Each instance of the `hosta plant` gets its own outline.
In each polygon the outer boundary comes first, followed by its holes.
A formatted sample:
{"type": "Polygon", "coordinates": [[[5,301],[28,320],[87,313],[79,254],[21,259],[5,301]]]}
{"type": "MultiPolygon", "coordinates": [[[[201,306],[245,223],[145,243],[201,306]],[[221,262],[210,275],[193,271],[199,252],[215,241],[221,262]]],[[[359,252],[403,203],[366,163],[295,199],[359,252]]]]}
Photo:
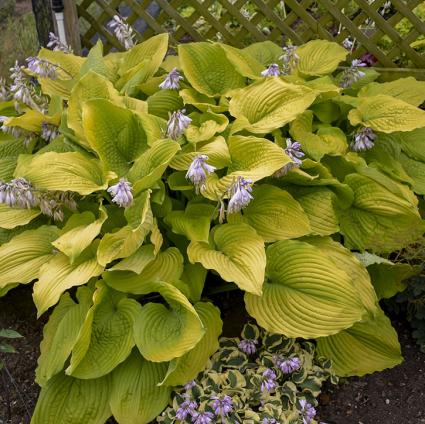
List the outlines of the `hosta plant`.
{"type": "Polygon", "coordinates": [[[241,338],[221,338],[219,350],[213,355],[206,368],[196,379],[188,383],[173,394],[172,406],[168,407],[156,421],[166,424],[177,423],[238,423],[289,424],[301,423],[306,424],[315,423],[314,418],[316,414],[317,399],[323,383],[329,379],[334,385],[338,380],[331,371],[329,359],[315,357],[315,345],[310,342],[297,343],[294,339],[288,339],[281,335],[266,332],[254,325],[247,323],[242,332],[241,338]]]}
{"type": "MultiPolygon", "coordinates": [[[[410,78],[383,84],[375,82],[379,75],[354,59],[342,72],[337,67],[346,61],[349,51],[333,42],[314,40],[302,46],[278,46],[268,41],[240,49],[217,43],[202,42],[178,45],[177,54],[168,56],[168,34],[160,34],[135,46],[129,26],[117,17],[112,27],[129,51],[103,54],[102,43],[95,44],[86,58],[78,57],[56,39],[37,56],[13,68],[11,78],[2,89],[0,155],[0,293],[4,295],[19,284],[33,284],[33,297],[39,316],[51,311],[44,333],[36,378],[42,388],[32,423],[104,423],[112,414],[120,424],[150,422],[166,407],[172,388],[195,378],[216,350],[222,325],[219,311],[208,299],[208,292],[233,289],[243,290],[247,311],[264,330],[291,338],[316,339],[318,354],[330,358],[338,375],[361,375],[393,366],[402,361],[397,335],[377,302],[383,279],[367,271],[385,254],[412,243],[425,232],[416,195],[425,193],[425,112],[417,107],[425,100],[425,83],[410,78]]],[[[387,278],[384,289],[392,290],[397,281],[387,278]]]]}

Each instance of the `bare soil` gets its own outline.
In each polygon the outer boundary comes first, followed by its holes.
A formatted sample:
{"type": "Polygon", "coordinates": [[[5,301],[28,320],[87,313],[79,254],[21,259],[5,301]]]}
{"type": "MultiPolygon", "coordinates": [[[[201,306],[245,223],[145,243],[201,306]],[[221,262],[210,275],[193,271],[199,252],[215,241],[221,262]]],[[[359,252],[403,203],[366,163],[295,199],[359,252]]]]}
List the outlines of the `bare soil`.
{"type": "MultiPolygon", "coordinates": [[[[425,424],[425,354],[421,353],[410,336],[410,329],[406,323],[396,321],[394,324],[398,331],[405,359],[404,363],[395,368],[361,378],[347,378],[337,387],[326,387],[320,399],[321,405],[319,410],[320,422],[330,424],[425,424]]],[[[37,321],[29,286],[12,290],[5,298],[0,298],[0,328],[11,328],[21,333],[25,338],[12,341],[19,353],[12,355],[4,355],[0,357],[6,364],[9,375],[3,370],[0,377],[0,424],[28,424],[40,389],[34,382],[34,376],[42,333],[42,329],[48,317],[37,321]]],[[[246,316],[241,297],[231,293],[220,295],[220,302],[217,296],[213,296],[216,303],[220,303],[225,324],[224,335],[235,336],[239,334],[246,316]]]]}

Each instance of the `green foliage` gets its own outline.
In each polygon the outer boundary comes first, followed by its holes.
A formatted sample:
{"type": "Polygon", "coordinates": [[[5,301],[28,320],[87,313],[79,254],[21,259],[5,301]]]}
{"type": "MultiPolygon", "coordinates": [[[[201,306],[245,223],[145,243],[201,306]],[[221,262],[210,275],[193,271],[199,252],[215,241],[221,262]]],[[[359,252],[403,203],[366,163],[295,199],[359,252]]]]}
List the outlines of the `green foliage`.
{"type": "Polygon", "coordinates": [[[220,415],[215,412],[221,405],[221,422],[240,423],[244,422],[257,423],[291,423],[314,422],[306,416],[302,406],[304,400],[313,408],[318,404],[317,398],[325,381],[329,380],[335,385],[338,380],[331,369],[330,361],[316,355],[314,344],[310,342],[297,342],[277,334],[267,332],[252,324],[246,324],[243,330],[241,338],[221,338],[219,350],[211,357],[205,370],[194,380],[173,393],[172,406],[168,407],[156,421],[164,423],[189,423],[200,414],[207,412],[217,416],[215,423],[220,421],[220,415]],[[185,408],[189,413],[183,418],[185,408]],[[188,402],[196,402],[188,407],[188,402]],[[268,380],[271,386],[265,385],[268,380]]]}
{"type": "MultiPolygon", "coordinates": [[[[360,375],[396,365],[402,360],[396,334],[377,301],[403,289],[403,279],[416,269],[386,262],[380,255],[404,248],[423,235],[425,227],[419,212],[417,194],[423,190],[425,112],[418,107],[425,99],[425,86],[411,78],[387,85],[374,82],[376,72],[338,74],[337,68],[348,52],[333,42],[317,40],[284,52],[284,74],[264,77],[265,67],[279,60],[279,48],[268,41],[241,50],[215,43],[195,43],[179,46],[179,56],[167,56],[168,38],[164,33],[123,52],[103,56],[100,42],[83,59],[66,51],[42,49],[37,60],[30,61],[29,69],[17,68],[0,105],[2,132],[0,139],[1,182],[0,189],[0,296],[20,284],[34,283],[34,301],[40,316],[53,307],[41,347],[37,379],[42,389],[32,424],[56,424],[59,416],[68,423],[102,423],[112,414],[121,423],[148,423],[166,407],[172,387],[186,383],[204,369],[209,357],[217,350],[222,324],[219,310],[208,300],[208,293],[219,287],[244,290],[247,311],[268,332],[295,338],[317,339],[318,352],[332,360],[339,375],[360,375]]],[[[281,398],[272,407],[282,408],[281,398]]]]}
{"type": "MultiPolygon", "coordinates": [[[[23,337],[22,335],[17,332],[13,330],[7,329],[4,329],[0,330],[0,354],[5,354],[16,353],[16,351],[14,347],[5,341],[3,340],[6,339],[14,339],[23,337]]],[[[0,358],[0,372],[4,366],[4,364],[0,358]]]]}

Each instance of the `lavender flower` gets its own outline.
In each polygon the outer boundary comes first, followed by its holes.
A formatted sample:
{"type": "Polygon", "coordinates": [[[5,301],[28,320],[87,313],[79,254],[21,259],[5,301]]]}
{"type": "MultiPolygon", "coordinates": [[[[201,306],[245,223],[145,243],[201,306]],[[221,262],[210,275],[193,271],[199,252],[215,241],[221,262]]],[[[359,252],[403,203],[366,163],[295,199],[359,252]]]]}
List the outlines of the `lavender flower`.
{"type": "Polygon", "coordinates": [[[40,197],[39,204],[40,209],[42,213],[53,218],[56,221],[63,221],[64,217],[63,206],[53,194],[46,193],[46,194],[40,197]]]}
{"type": "Polygon", "coordinates": [[[198,406],[197,402],[193,400],[189,399],[187,399],[181,404],[179,408],[176,412],[176,418],[180,420],[185,420],[188,415],[192,416],[193,417],[196,412],[195,410],[198,406]]]}
{"type": "Polygon", "coordinates": [[[285,165],[279,170],[274,173],[273,177],[279,178],[285,175],[292,169],[299,167],[302,163],[301,158],[305,156],[301,149],[301,144],[297,142],[293,142],[291,138],[286,138],[286,144],[288,146],[284,149],[285,153],[289,156],[292,161],[285,165]]]}
{"type": "Polygon", "coordinates": [[[279,65],[275,63],[268,65],[268,68],[261,72],[261,75],[264,77],[275,77],[280,75],[280,72],[279,65]]]}
{"type": "Polygon", "coordinates": [[[314,418],[316,414],[316,411],[314,407],[305,400],[303,399],[301,400],[299,400],[299,401],[301,408],[301,412],[303,420],[303,424],[310,424],[314,418]]]}
{"type": "Polygon", "coordinates": [[[41,127],[42,133],[41,131],[41,136],[45,141],[50,142],[58,136],[58,129],[55,125],[44,122],[42,122],[41,127]]]}
{"type": "Polygon", "coordinates": [[[281,59],[283,63],[282,75],[287,75],[291,74],[298,64],[299,60],[299,57],[296,52],[298,46],[290,45],[289,46],[283,47],[283,55],[278,59],[281,59]]]}
{"type": "Polygon", "coordinates": [[[350,144],[350,149],[357,152],[368,150],[374,147],[374,141],[377,136],[370,127],[366,127],[357,131],[353,136],[353,140],[350,144]]]}
{"type": "Polygon", "coordinates": [[[176,140],[181,136],[192,121],[192,119],[185,115],[184,116],[185,111],[183,108],[182,110],[178,110],[174,112],[170,115],[167,123],[167,127],[166,136],[174,140],[176,140]]]}
{"type": "Polygon", "coordinates": [[[354,59],[351,64],[350,68],[346,69],[343,74],[340,83],[340,87],[344,88],[348,88],[365,76],[366,74],[358,69],[360,67],[364,67],[368,65],[359,59],[354,59]]]}
{"type": "Polygon", "coordinates": [[[195,424],[208,424],[213,423],[214,415],[214,414],[210,412],[206,412],[198,413],[196,411],[192,417],[192,423],[195,424]]]}
{"type": "Polygon", "coordinates": [[[238,347],[240,350],[248,355],[252,355],[255,354],[256,350],[256,344],[259,342],[256,340],[243,340],[238,343],[238,347]]]}
{"type": "Polygon", "coordinates": [[[353,48],[354,44],[354,40],[353,40],[349,37],[348,37],[344,39],[342,43],[342,46],[348,50],[351,50],[353,48]]]}
{"type": "Polygon", "coordinates": [[[107,191],[113,196],[112,201],[121,207],[127,207],[131,205],[133,200],[132,188],[131,184],[128,180],[124,178],[120,178],[118,183],[108,188],[107,191]]]}
{"type": "Polygon", "coordinates": [[[284,359],[279,356],[273,357],[273,361],[278,368],[285,374],[289,374],[300,369],[301,365],[301,360],[297,357],[290,358],[288,359],[284,359]]]}
{"type": "Polygon", "coordinates": [[[54,64],[47,60],[36,57],[28,57],[26,60],[28,64],[28,69],[39,76],[45,78],[49,78],[53,80],[57,79],[57,74],[58,66],[54,64]]]}
{"type": "Polygon", "coordinates": [[[34,193],[34,189],[30,183],[26,179],[22,178],[15,178],[10,183],[0,182],[0,203],[6,204],[10,207],[26,208],[30,208],[38,205],[38,199],[34,193]]]}
{"type": "Polygon", "coordinates": [[[229,190],[230,199],[228,205],[227,213],[229,214],[236,213],[240,211],[248,205],[253,198],[251,194],[253,181],[250,179],[246,179],[238,175],[236,182],[232,184],[229,190]]]}
{"type": "Polygon", "coordinates": [[[190,180],[194,184],[196,193],[198,194],[205,189],[205,182],[208,174],[212,174],[216,168],[206,163],[208,159],[208,155],[197,155],[193,160],[186,174],[186,178],[190,180]]]}
{"type": "Polygon", "coordinates": [[[36,137],[36,134],[30,131],[24,129],[17,126],[9,126],[5,123],[9,118],[10,117],[0,116],[0,122],[2,125],[0,129],[3,133],[9,134],[16,138],[24,138],[24,145],[27,146],[31,142],[34,137],[36,137]]]}
{"type": "Polygon", "coordinates": [[[275,372],[271,369],[268,368],[263,372],[262,377],[263,375],[263,380],[261,384],[261,391],[263,392],[267,391],[269,392],[273,390],[276,386],[276,376],[275,372]]]}
{"type": "Polygon", "coordinates": [[[47,49],[48,47],[54,51],[61,51],[65,53],[73,53],[73,51],[70,46],[69,46],[61,41],[58,36],[56,36],[53,32],[49,32],[49,41],[47,45],[47,49]]]}
{"type": "Polygon", "coordinates": [[[262,424],[278,424],[278,422],[273,418],[267,418],[267,417],[263,419],[262,424]]]}
{"type": "Polygon", "coordinates": [[[192,380],[190,381],[184,385],[184,389],[187,391],[191,389],[196,386],[196,384],[195,380],[192,380]]]}
{"type": "Polygon", "coordinates": [[[22,71],[22,69],[16,60],[14,67],[10,69],[13,82],[10,88],[13,97],[16,101],[21,102],[31,107],[35,104],[33,97],[34,91],[28,80],[22,71]]]}
{"type": "Polygon", "coordinates": [[[168,74],[164,80],[159,86],[161,89],[170,90],[178,90],[180,87],[180,80],[181,80],[185,79],[180,74],[177,68],[173,68],[168,74]]]}
{"type": "Polygon", "coordinates": [[[125,49],[127,50],[131,49],[134,45],[134,41],[133,39],[135,35],[131,26],[125,22],[125,18],[122,18],[117,15],[115,15],[112,20],[109,24],[110,29],[113,30],[114,33],[119,42],[124,45],[125,49]]]}
{"type": "Polygon", "coordinates": [[[216,415],[216,416],[220,416],[222,419],[228,415],[229,413],[233,411],[233,402],[231,397],[227,395],[226,395],[221,399],[217,396],[210,397],[212,401],[213,399],[212,408],[213,408],[216,415]]]}

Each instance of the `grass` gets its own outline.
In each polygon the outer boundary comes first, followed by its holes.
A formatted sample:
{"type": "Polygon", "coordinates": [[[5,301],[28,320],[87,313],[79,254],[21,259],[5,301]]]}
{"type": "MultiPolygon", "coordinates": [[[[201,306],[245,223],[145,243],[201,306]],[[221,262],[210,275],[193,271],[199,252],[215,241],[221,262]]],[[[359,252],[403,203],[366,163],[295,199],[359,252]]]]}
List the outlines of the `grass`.
{"type": "Polygon", "coordinates": [[[36,54],[38,50],[38,41],[35,26],[35,20],[32,12],[28,12],[28,8],[24,7],[16,8],[21,9],[23,13],[16,12],[12,15],[8,17],[5,21],[0,23],[0,77],[9,77],[9,69],[17,60],[21,62],[27,57],[36,54]]]}

